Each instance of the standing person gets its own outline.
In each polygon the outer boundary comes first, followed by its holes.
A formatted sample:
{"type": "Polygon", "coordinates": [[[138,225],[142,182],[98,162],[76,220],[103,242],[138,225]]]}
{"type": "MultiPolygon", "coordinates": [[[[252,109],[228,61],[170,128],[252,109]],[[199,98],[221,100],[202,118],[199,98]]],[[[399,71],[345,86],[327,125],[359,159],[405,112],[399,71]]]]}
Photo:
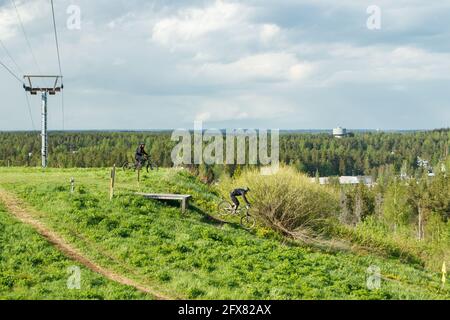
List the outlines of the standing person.
{"type": "Polygon", "coordinates": [[[144,159],[149,156],[145,150],[145,143],[142,142],[142,144],[141,142],[136,150],[135,157],[136,163],[136,167],[141,167],[144,159]]]}

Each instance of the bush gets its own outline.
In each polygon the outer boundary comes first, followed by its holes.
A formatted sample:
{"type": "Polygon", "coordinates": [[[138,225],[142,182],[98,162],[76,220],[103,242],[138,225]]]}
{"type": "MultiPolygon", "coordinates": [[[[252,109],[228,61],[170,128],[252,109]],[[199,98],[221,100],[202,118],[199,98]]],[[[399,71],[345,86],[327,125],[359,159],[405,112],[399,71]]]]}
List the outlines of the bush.
{"type": "Polygon", "coordinates": [[[258,170],[251,170],[245,171],[238,177],[233,180],[229,179],[223,180],[219,187],[224,196],[228,199],[230,190],[239,187],[250,187],[248,198],[252,205],[252,214],[265,225],[281,233],[302,241],[306,241],[323,234],[330,222],[330,218],[334,218],[339,209],[338,200],[338,194],[332,189],[325,186],[321,186],[310,181],[308,177],[289,167],[281,167],[276,174],[267,176],[261,175],[258,170]]]}
{"type": "Polygon", "coordinates": [[[409,200],[408,186],[400,181],[394,181],[388,186],[385,198],[383,209],[383,217],[386,223],[391,226],[399,226],[407,224],[410,220],[414,213],[414,211],[409,200]]]}

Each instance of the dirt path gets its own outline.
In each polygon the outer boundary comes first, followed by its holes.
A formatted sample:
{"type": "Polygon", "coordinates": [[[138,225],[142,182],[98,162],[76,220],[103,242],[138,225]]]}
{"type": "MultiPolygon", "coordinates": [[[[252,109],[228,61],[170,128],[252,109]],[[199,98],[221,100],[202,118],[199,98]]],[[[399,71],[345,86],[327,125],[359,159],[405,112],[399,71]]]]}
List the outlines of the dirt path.
{"type": "Polygon", "coordinates": [[[15,196],[10,193],[0,189],[0,200],[5,206],[9,213],[22,222],[31,226],[41,235],[44,237],[58,249],[71,259],[76,261],[93,271],[102,275],[111,280],[124,285],[131,286],[142,292],[149,294],[160,300],[170,300],[171,298],[160,293],[144,285],[140,284],[133,280],[118,274],[113,271],[103,267],[97,264],[83,255],[80,251],[67,242],[59,235],[50,229],[40,221],[33,217],[30,209],[27,209],[25,204],[15,196]]]}

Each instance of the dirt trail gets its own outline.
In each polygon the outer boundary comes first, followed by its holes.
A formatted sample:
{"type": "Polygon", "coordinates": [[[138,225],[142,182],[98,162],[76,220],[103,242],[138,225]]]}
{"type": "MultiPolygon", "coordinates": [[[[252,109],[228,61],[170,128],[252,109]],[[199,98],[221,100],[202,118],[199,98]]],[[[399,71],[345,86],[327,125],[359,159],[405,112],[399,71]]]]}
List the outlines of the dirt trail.
{"type": "Polygon", "coordinates": [[[15,196],[10,193],[0,189],[0,200],[5,206],[9,213],[22,222],[31,226],[40,234],[67,256],[71,259],[76,261],[93,271],[102,275],[111,280],[124,285],[131,286],[142,292],[149,294],[160,300],[170,300],[171,298],[160,293],[144,285],[140,284],[133,280],[118,274],[113,271],[103,267],[97,264],[83,255],[80,251],[67,242],[59,235],[50,229],[40,221],[33,217],[31,209],[27,209],[25,204],[15,196]]]}

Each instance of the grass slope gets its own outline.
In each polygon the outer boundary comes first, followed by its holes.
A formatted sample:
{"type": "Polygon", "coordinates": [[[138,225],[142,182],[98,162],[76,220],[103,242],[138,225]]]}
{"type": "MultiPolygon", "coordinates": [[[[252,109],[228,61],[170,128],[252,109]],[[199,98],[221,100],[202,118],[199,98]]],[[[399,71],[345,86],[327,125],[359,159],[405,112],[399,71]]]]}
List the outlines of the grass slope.
{"type": "Polygon", "coordinates": [[[183,171],[162,170],[145,174],[139,186],[133,173],[118,172],[116,197],[111,203],[108,199],[109,169],[51,169],[44,171],[39,169],[3,168],[0,172],[0,186],[15,193],[42,213],[39,218],[75,245],[88,256],[97,262],[175,298],[236,299],[450,299],[449,286],[440,290],[440,275],[424,270],[420,266],[404,264],[394,258],[386,259],[370,255],[358,255],[346,252],[325,252],[311,248],[289,245],[272,233],[261,228],[251,233],[244,230],[236,223],[220,224],[208,219],[205,213],[214,214],[217,198],[206,186],[198,182],[183,171]],[[133,191],[188,193],[194,196],[194,205],[185,216],[181,215],[178,205],[146,200],[132,195],[133,191]],[[380,290],[368,290],[366,284],[367,268],[374,265],[381,269],[383,279],[380,290]],[[75,177],[77,191],[72,196],[69,191],[69,179],[75,177]]]}
{"type": "Polygon", "coordinates": [[[5,210],[0,204],[0,299],[123,299],[145,299],[149,297],[136,291],[132,288],[120,285],[106,279],[78,265],[64,256],[30,227],[23,224],[14,219],[5,210]],[[81,290],[67,288],[67,281],[71,274],[69,268],[75,266],[80,267],[81,275],[81,290]]]}

